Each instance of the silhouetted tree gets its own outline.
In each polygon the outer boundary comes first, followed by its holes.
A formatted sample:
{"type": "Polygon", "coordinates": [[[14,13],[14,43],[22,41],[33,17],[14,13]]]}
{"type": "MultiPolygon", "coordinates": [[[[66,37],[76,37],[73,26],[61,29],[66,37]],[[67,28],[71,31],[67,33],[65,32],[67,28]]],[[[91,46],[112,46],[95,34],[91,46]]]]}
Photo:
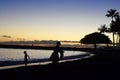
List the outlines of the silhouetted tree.
{"type": "Polygon", "coordinates": [[[87,44],[94,44],[95,49],[97,47],[96,44],[107,44],[107,47],[110,42],[111,44],[111,40],[108,38],[109,37],[105,35],[97,32],[96,32],[89,34],[85,36],[85,37],[80,40],[80,43],[87,44]]]}
{"type": "Polygon", "coordinates": [[[115,20],[116,16],[120,13],[116,12],[118,10],[114,9],[111,9],[107,11],[109,13],[105,15],[108,17],[111,17],[112,21],[111,20],[110,31],[113,32],[113,47],[115,44],[115,39],[114,35],[116,31],[117,30],[115,26],[116,26],[115,20]]]}
{"type": "Polygon", "coordinates": [[[101,32],[100,33],[108,32],[108,29],[105,24],[103,25],[101,25],[100,28],[97,29],[101,32]]]}
{"type": "Polygon", "coordinates": [[[120,13],[116,12],[118,10],[114,9],[111,9],[107,11],[109,13],[105,15],[108,17],[111,17],[112,21],[113,21],[117,14],[118,15],[120,13]]]}
{"type": "Polygon", "coordinates": [[[115,30],[117,34],[117,38],[116,42],[119,43],[120,46],[120,16],[118,12],[115,16],[115,27],[116,29],[115,30]]]}

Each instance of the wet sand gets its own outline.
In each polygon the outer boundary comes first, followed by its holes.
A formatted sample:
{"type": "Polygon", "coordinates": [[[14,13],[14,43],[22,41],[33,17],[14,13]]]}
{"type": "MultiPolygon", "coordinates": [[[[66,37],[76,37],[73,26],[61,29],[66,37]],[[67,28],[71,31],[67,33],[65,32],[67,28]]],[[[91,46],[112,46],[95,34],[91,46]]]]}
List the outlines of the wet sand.
{"type": "Polygon", "coordinates": [[[0,70],[0,79],[3,80],[35,80],[82,80],[108,80],[110,79],[115,80],[119,80],[120,68],[120,56],[119,52],[120,50],[114,50],[110,49],[106,50],[96,50],[92,52],[97,55],[90,58],[87,58],[78,60],[63,62],[56,65],[50,64],[52,63],[45,65],[37,65],[25,67],[20,67],[9,69],[4,70],[0,70]]]}

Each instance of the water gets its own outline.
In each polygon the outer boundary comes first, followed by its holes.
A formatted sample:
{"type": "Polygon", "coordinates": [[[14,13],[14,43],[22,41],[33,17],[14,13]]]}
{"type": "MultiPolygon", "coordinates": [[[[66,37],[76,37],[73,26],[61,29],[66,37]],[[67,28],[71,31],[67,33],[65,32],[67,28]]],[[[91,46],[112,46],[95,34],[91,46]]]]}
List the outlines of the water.
{"type": "MultiPolygon", "coordinates": [[[[14,65],[19,64],[23,64],[24,60],[24,53],[22,52],[26,51],[27,51],[27,52],[31,59],[30,58],[29,63],[38,62],[48,61],[48,59],[52,53],[54,51],[52,50],[40,50],[26,49],[14,49],[0,48],[0,66],[14,65]]],[[[74,51],[64,51],[64,59],[63,57],[64,61],[66,59],[78,58],[86,56],[86,52],[74,51]]]]}

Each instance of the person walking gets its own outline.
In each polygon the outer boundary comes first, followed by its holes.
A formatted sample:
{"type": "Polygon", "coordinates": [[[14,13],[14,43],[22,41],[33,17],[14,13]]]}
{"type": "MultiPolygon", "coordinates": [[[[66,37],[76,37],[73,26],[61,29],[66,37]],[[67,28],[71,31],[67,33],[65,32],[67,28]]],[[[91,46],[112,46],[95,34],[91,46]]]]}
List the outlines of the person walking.
{"type": "Polygon", "coordinates": [[[58,40],[57,43],[56,47],[55,47],[53,52],[49,59],[51,61],[52,61],[53,64],[57,64],[59,61],[60,59],[61,61],[64,55],[63,54],[64,52],[60,47],[61,44],[58,40]],[[58,53],[60,53],[60,57],[59,54],[58,53]]]}
{"type": "Polygon", "coordinates": [[[29,59],[30,61],[30,58],[28,54],[27,55],[27,51],[24,51],[24,63],[26,68],[28,60],[29,59]]]}

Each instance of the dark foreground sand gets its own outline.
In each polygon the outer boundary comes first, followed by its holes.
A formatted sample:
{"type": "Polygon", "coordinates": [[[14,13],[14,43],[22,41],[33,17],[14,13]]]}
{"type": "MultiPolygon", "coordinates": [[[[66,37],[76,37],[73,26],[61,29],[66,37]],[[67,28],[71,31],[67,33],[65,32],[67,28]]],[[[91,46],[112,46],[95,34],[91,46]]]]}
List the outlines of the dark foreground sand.
{"type": "Polygon", "coordinates": [[[89,58],[80,60],[64,62],[57,65],[56,66],[51,64],[45,65],[30,66],[26,68],[25,67],[21,67],[12,69],[2,70],[0,72],[0,80],[110,80],[108,79],[116,80],[120,80],[120,52],[119,52],[120,50],[114,50],[108,49],[110,50],[99,50],[93,51],[96,55],[96,56],[89,58]]]}

